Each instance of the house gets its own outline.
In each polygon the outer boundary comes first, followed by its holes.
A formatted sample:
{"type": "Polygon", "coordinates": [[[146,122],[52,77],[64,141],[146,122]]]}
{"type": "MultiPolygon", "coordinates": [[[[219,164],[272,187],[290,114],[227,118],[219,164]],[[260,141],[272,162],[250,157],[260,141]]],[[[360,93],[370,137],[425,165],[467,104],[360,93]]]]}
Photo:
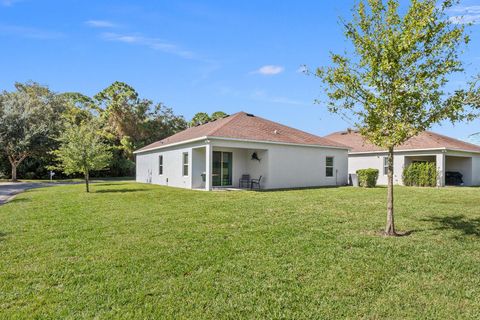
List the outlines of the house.
{"type": "MultiPolygon", "coordinates": [[[[462,174],[464,185],[470,186],[475,185],[480,185],[480,146],[472,144],[429,131],[425,131],[407,141],[402,145],[396,148],[394,152],[394,183],[398,184],[402,184],[402,180],[403,168],[414,162],[435,162],[439,173],[438,185],[441,186],[451,183],[449,177],[458,172],[462,174]]],[[[380,148],[364,140],[358,131],[350,130],[330,134],[325,138],[346,145],[350,147],[348,165],[349,169],[349,173],[355,173],[357,169],[371,168],[375,168],[379,170],[378,184],[387,184],[387,151],[380,148]]]]}
{"type": "Polygon", "coordinates": [[[241,112],[201,125],[189,128],[160,141],[151,144],[134,152],[136,156],[136,181],[191,189],[240,188],[240,178],[244,175],[249,175],[252,180],[261,178],[260,185],[262,189],[293,188],[304,187],[345,185],[348,181],[348,148],[341,144],[243,112],[241,112]]]}

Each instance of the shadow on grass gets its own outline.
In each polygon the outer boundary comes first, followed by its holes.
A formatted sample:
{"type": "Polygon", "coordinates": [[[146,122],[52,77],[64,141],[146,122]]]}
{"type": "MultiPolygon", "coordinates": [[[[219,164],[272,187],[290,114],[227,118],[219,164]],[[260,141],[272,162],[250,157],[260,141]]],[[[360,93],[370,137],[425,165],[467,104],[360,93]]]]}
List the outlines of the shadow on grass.
{"type": "Polygon", "coordinates": [[[0,232],[0,242],[6,240],[4,239],[8,234],[4,232],[0,232]]]}
{"type": "Polygon", "coordinates": [[[305,187],[287,188],[267,189],[253,189],[247,188],[241,190],[253,191],[265,193],[283,192],[286,191],[300,191],[307,190],[326,189],[334,189],[340,187],[345,187],[343,186],[315,186],[311,187],[305,187]]]}
{"type": "Polygon", "coordinates": [[[140,192],[144,192],[147,190],[137,189],[127,189],[123,188],[121,189],[111,189],[99,190],[95,190],[94,193],[123,193],[140,192]]]}
{"type": "Polygon", "coordinates": [[[15,197],[6,202],[8,203],[12,203],[27,202],[31,202],[31,199],[23,198],[19,198],[15,197]]]}
{"type": "Polygon", "coordinates": [[[99,185],[97,186],[118,186],[127,185],[131,185],[131,183],[125,182],[124,183],[120,182],[116,183],[108,182],[104,182],[98,181],[100,182],[94,182],[94,183],[99,185]]]}
{"type": "Polygon", "coordinates": [[[472,235],[476,237],[480,237],[480,218],[471,219],[466,217],[463,215],[458,215],[454,216],[433,216],[421,221],[433,222],[441,225],[434,230],[457,230],[462,231],[464,235],[472,235]]]}

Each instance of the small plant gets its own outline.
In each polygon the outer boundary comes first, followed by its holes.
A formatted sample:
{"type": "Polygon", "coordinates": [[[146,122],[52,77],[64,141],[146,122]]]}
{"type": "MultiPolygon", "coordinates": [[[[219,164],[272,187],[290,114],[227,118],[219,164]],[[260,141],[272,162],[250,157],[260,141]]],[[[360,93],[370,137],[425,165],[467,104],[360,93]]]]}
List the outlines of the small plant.
{"type": "Polygon", "coordinates": [[[437,180],[438,174],[435,162],[416,162],[418,163],[413,163],[408,166],[404,168],[402,177],[404,185],[408,186],[431,187],[435,187],[437,184],[437,180]]]}
{"type": "Polygon", "coordinates": [[[369,168],[367,169],[361,169],[356,171],[357,177],[358,175],[359,186],[369,188],[375,187],[377,182],[379,171],[378,169],[369,168]]]}

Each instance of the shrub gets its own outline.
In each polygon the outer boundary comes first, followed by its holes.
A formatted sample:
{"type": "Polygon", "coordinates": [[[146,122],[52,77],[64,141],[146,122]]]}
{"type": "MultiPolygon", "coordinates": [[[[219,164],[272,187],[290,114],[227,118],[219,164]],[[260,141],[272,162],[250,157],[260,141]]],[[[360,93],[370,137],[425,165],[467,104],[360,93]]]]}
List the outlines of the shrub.
{"type": "Polygon", "coordinates": [[[371,187],[375,187],[377,182],[379,171],[379,170],[371,168],[367,168],[369,169],[361,169],[356,171],[357,176],[358,178],[359,186],[368,188],[371,187]]]}
{"type": "Polygon", "coordinates": [[[437,180],[438,174],[435,162],[416,162],[418,163],[413,163],[408,166],[404,168],[402,177],[404,185],[409,186],[431,187],[435,187],[437,184],[437,180]]]}
{"type": "Polygon", "coordinates": [[[23,177],[24,179],[28,179],[30,180],[36,178],[36,173],[34,172],[29,171],[29,172],[24,173],[23,177]]]}

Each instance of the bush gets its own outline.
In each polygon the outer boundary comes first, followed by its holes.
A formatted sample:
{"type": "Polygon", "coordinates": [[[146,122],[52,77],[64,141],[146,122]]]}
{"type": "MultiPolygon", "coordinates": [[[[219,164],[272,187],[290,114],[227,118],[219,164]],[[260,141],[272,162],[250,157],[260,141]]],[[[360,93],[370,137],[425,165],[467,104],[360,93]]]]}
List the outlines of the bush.
{"type": "Polygon", "coordinates": [[[402,177],[404,185],[409,186],[431,187],[435,187],[437,184],[437,180],[438,174],[435,162],[416,162],[418,163],[413,163],[408,166],[404,168],[402,177]]]}
{"type": "Polygon", "coordinates": [[[356,171],[357,176],[358,178],[359,186],[368,188],[371,187],[375,187],[377,182],[379,171],[379,170],[371,168],[367,168],[369,169],[361,169],[356,171]]]}
{"type": "Polygon", "coordinates": [[[29,171],[29,172],[24,173],[23,178],[25,179],[27,179],[31,180],[36,178],[37,177],[35,172],[33,172],[29,171]]]}

